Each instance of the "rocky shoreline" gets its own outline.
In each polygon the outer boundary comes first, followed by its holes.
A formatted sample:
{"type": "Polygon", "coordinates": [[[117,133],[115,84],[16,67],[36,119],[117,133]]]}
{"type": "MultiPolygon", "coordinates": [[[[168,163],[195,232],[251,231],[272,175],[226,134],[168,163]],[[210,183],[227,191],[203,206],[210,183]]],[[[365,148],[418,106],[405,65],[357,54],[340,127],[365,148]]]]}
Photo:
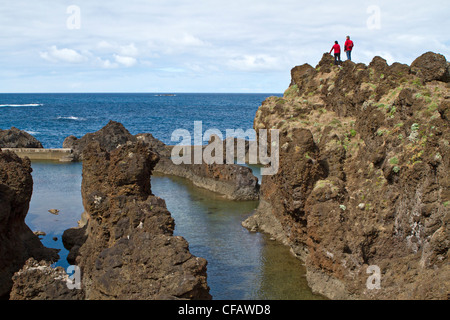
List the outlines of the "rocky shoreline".
{"type": "Polygon", "coordinates": [[[272,176],[263,176],[261,187],[249,168],[236,165],[199,164],[195,165],[175,165],[171,159],[171,148],[149,134],[131,135],[120,123],[112,121],[99,131],[80,138],[69,136],[62,145],[73,150],[71,161],[83,161],[82,195],[84,224],[64,232],[63,243],[70,251],[68,260],[82,269],[82,290],[67,290],[67,279],[59,269],[50,268],[50,262],[58,259],[56,251],[45,248],[24,222],[32,192],[31,163],[8,151],[0,152],[0,185],[1,253],[0,296],[21,299],[211,299],[207,282],[207,260],[192,255],[185,239],[173,236],[174,222],[163,200],[152,194],[150,180],[153,171],[187,178],[197,186],[211,190],[233,200],[259,200],[258,209],[241,225],[253,232],[263,232],[291,248],[291,252],[306,264],[308,284],[314,292],[332,299],[447,299],[450,288],[448,253],[449,246],[450,170],[450,65],[444,56],[429,52],[415,60],[410,66],[397,63],[389,65],[380,57],[375,57],[368,66],[347,61],[341,66],[334,66],[333,58],[327,53],[315,68],[307,64],[292,68],[291,83],[282,98],[270,97],[262,103],[255,116],[254,129],[278,129],[280,133],[280,151],[279,172],[272,176]]]}
{"type": "MultiPolygon", "coordinates": [[[[158,155],[150,150],[144,142],[129,143],[110,152],[102,148],[98,142],[92,140],[83,151],[83,168],[82,195],[85,212],[86,224],[81,227],[67,230],[64,234],[64,243],[71,250],[69,259],[79,267],[82,275],[79,289],[69,290],[64,270],[51,268],[49,263],[57,260],[57,256],[52,249],[46,249],[32,232],[20,234],[15,232],[19,239],[2,239],[2,246],[15,246],[2,252],[2,264],[9,273],[2,276],[3,294],[9,294],[10,299],[77,299],[99,300],[122,299],[150,300],[155,299],[211,299],[206,278],[207,260],[191,255],[186,239],[173,235],[175,224],[162,199],[152,195],[150,180],[153,168],[159,159],[158,155]],[[54,255],[43,256],[48,251],[54,255]],[[14,255],[20,255],[14,261],[14,255]]],[[[32,184],[30,161],[19,159],[13,152],[0,152],[0,172],[5,173],[14,170],[21,170],[25,179],[32,184]]],[[[31,194],[30,186],[20,183],[26,193],[21,206],[16,202],[10,207],[20,209],[20,213],[5,209],[1,216],[6,219],[21,222],[18,226],[3,225],[15,230],[28,229],[21,219],[15,217],[26,214],[31,194]]],[[[11,189],[18,183],[14,181],[5,181],[2,175],[2,185],[9,185],[11,189]]],[[[1,236],[12,233],[4,231],[1,236]]]]}
{"type": "MultiPolygon", "coordinates": [[[[42,246],[38,236],[29,231],[28,237],[35,241],[41,251],[54,254],[45,256],[38,251],[24,255],[18,262],[9,262],[14,256],[6,257],[9,251],[3,251],[3,262],[11,269],[1,282],[5,285],[3,296],[13,300],[54,299],[78,300],[129,299],[211,299],[206,274],[207,260],[191,255],[185,238],[173,236],[174,222],[166,208],[164,200],[151,194],[150,175],[159,168],[159,172],[189,179],[196,185],[221,194],[226,198],[242,201],[258,199],[259,193],[258,181],[249,168],[236,165],[181,165],[177,168],[170,159],[171,147],[165,145],[150,134],[131,135],[120,123],[112,121],[100,130],[79,139],[72,136],[64,140],[64,147],[73,149],[69,161],[83,161],[82,199],[85,210],[79,227],[66,230],[62,238],[64,245],[69,251],[68,262],[79,267],[83,275],[79,290],[68,289],[68,275],[60,268],[52,268],[50,264],[58,259],[56,252],[42,246]]],[[[23,166],[32,189],[31,167],[28,158],[21,159],[11,151],[5,151],[0,155],[23,166]]],[[[30,196],[23,202],[26,207],[21,214],[26,215],[31,194],[29,186],[26,193],[30,196]]],[[[5,239],[4,245],[17,243],[10,239],[5,239]]],[[[0,167],[5,174],[12,169],[0,167]]]]}

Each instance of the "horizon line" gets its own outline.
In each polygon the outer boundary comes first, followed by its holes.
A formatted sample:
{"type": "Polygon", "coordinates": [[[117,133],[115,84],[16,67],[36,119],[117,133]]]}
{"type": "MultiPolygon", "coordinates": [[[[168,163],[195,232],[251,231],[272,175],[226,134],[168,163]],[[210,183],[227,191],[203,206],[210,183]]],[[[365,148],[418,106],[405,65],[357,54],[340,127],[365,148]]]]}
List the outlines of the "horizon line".
{"type": "Polygon", "coordinates": [[[118,92],[120,91],[114,92],[102,92],[97,92],[0,92],[0,94],[283,94],[283,92],[161,92],[156,91],[154,92],[118,92]]]}

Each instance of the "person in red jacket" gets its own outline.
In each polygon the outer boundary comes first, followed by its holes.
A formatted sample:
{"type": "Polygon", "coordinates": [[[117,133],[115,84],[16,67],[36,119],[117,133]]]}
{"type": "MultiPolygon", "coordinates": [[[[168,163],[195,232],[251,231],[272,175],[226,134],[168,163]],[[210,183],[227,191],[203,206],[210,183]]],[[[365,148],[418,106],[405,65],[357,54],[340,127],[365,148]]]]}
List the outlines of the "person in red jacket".
{"type": "Polygon", "coordinates": [[[336,65],[340,64],[341,62],[340,54],[341,52],[341,48],[337,41],[335,41],[335,43],[330,51],[330,55],[333,50],[334,50],[335,64],[336,65]]]}
{"type": "Polygon", "coordinates": [[[347,59],[350,60],[351,60],[351,54],[354,44],[352,40],[350,40],[350,36],[347,36],[346,39],[346,41],[344,45],[344,49],[347,55],[347,59]]]}

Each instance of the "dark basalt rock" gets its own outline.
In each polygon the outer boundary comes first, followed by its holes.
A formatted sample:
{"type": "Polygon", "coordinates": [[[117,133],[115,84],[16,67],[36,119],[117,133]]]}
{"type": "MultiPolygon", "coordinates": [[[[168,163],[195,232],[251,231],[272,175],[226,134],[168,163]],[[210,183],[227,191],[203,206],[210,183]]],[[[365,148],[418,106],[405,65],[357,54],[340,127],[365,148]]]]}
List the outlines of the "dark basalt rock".
{"type": "Polygon", "coordinates": [[[428,82],[435,80],[445,82],[450,82],[450,71],[448,62],[446,60],[445,56],[431,52],[427,52],[416,59],[411,65],[411,69],[413,73],[420,77],[423,81],[428,82]]]}
{"type": "Polygon", "coordinates": [[[11,129],[5,130],[0,130],[0,148],[43,148],[43,144],[27,132],[20,130],[12,126],[11,129]]]}
{"type": "Polygon", "coordinates": [[[25,218],[28,212],[30,202],[33,188],[33,182],[31,174],[32,171],[29,159],[20,159],[14,152],[4,151],[0,151],[0,297],[8,296],[13,283],[11,279],[14,273],[20,269],[30,257],[40,260],[56,261],[58,258],[57,250],[44,247],[37,236],[33,233],[25,223],[25,218]]]}
{"type": "Polygon", "coordinates": [[[77,252],[72,258],[81,267],[83,276],[82,282],[85,294],[87,299],[156,299],[164,298],[189,299],[211,299],[206,279],[206,260],[192,255],[189,251],[188,243],[181,237],[173,235],[174,221],[166,207],[165,201],[151,194],[150,175],[159,158],[157,154],[150,151],[147,145],[141,142],[125,145],[110,152],[102,148],[98,142],[92,142],[83,150],[83,170],[82,197],[88,220],[85,233],[79,229],[72,232],[65,231],[65,243],[69,243],[77,252]],[[71,232],[78,240],[69,240],[71,232]]]}
{"type": "Polygon", "coordinates": [[[89,133],[79,139],[74,136],[70,136],[65,139],[63,143],[63,148],[69,148],[73,150],[73,156],[75,161],[83,161],[83,151],[90,142],[95,141],[99,142],[102,147],[107,151],[111,151],[115,149],[120,146],[137,141],[136,137],[130,134],[128,130],[120,123],[111,120],[107,125],[98,131],[94,133],[89,133]]]}

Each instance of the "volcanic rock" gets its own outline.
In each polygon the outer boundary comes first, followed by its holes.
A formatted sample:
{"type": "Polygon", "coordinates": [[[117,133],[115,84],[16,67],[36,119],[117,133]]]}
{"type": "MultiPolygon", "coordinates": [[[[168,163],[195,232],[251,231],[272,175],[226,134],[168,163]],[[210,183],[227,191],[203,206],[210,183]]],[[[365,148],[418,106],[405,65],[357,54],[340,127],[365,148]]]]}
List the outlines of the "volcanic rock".
{"type": "Polygon", "coordinates": [[[415,59],[411,65],[411,69],[413,73],[414,73],[424,81],[429,82],[435,80],[445,82],[450,82],[450,72],[449,65],[444,55],[428,52],[415,59]]]}
{"type": "Polygon", "coordinates": [[[18,129],[12,126],[11,129],[5,130],[0,130],[0,148],[43,148],[43,146],[40,141],[39,141],[34,137],[30,134],[24,131],[18,129]]]}
{"type": "Polygon", "coordinates": [[[263,176],[260,195],[260,204],[255,214],[242,224],[251,230],[266,232],[291,247],[293,253],[306,262],[307,280],[313,291],[334,299],[447,299],[450,286],[448,255],[450,230],[449,221],[450,199],[450,131],[448,110],[450,95],[446,72],[448,64],[444,56],[426,52],[410,66],[397,63],[390,65],[381,57],[375,57],[368,66],[347,61],[340,67],[333,66],[331,55],[326,54],[315,69],[305,65],[293,68],[291,85],[282,97],[269,97],[256,112],[254,129],[278,128],[280,132],[280,169],[274,176],[263,176]],[[381,272],[380,289],[375,289],[367,283],[373,278],[377,266],[381,272]]]}
{"type": "Polygon", "coordinates": [[[68,148],[73,150],[74,161],[83,161],[83,151],[90,142],[95,141],[99,142],[102,147],[107,151],[111,151],[117,148],[130,142],[137,142],[137,138],[130,134],[128,130],[120,123],[111,120],[107,125],[98,131],[93,133],[89,133],[79,139],[74,136],[70,136],[65,139],[63,143],[63,148],[68,148]]]}
{"type": "Polygon", "coordinates": [[[9,300],[84,300],[84,293],[82,290],[70,287],[68,283],[73,284],[67,273],[62,267],[52,268],[50,262],[42,261],[39,262],[32,258],[30,258],[26,263],[23,268],[14,274],[13,279],[14,283],[9,300]]]}
{"type": "MultiPolygon", "coordinates": [[[[166,299],[170,298],[183,299],[211,299],[206,280],[206,260],[194,256],[190,253],[187,241],[181,237],[173,235],[175,223],[167,209],[163,200],[151,194],[150,175],[159,157],[143,143],[127,144],[110,152],[102,148],[98,142],[92,142],[83,150],[83,172],[82,191],[83,203],[88,217],[85,238],[77,249],[76,263],[82,270],[82,286],[87,299],[166,299]]],[[[73,248],[79,246],[81,241],[72,241],[73,248]]],[[[66,244],[70,236],[66,231],[64,240],[66,244]]],[[[79,230],[74,233],[81,235],[79,230]]]]}
{"type": "Polygon", "coordinates": [[[32,171],[29,159],[21,159],[13,152],[0,150],[0,297],[8,296],[12,285],[12,275],[23,266],[28,258],[33,257],[39,260],[55,261],[59,258],[57,252],[59,250],[45,248],[40,241],[37,235],[35,235],[25,223],[25,218],[28,212],[30,202],[33,188],[32,171]]]}

